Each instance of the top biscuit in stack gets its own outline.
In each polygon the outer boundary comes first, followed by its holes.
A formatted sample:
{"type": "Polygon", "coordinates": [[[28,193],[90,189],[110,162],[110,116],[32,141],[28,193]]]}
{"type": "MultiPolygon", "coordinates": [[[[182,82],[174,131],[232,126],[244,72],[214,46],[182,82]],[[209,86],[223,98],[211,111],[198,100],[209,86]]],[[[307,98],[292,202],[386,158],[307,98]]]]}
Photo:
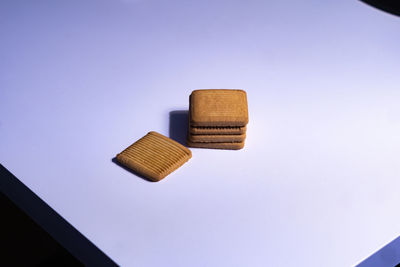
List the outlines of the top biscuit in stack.
{"type": "Polygon", "coordinates": [[[200,126],[211,127],[244,127],[248,122],[248,113],[246,92],[242,90],[218,89],[205,89],[201,90],[194,90],[190,97],[190,103],[191,125],[196,127],[200,126]]]}
{"type": "Polygon", "coordinates": [[[247,122],[248,124],[248,112],[246,92],[242,90],[220,89],[204,89],[193,91],[190,97],[189,120],[190,125],[189,130],[188,142],[189,146],[198,147],[217,148],[238,149],[243,148],[247,122]],[[224,141],[217,135],[224,135],[224,141]],[[207,140],[207,142],[203,142],[200,140],[207,140]],[[240,140],[238,135],[241,135],[240,140]]]}

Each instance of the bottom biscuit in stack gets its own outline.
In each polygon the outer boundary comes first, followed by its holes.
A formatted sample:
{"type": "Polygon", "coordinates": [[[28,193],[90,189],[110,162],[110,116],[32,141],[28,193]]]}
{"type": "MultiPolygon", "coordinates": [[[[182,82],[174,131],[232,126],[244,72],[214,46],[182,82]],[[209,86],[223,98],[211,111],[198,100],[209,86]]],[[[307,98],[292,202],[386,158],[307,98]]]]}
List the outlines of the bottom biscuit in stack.
{"type": "Polygon", "coordinates": [[[209,142],[210,143],[217,143],[242,142],[244,141],[246,136],[245,134],[241,135],[199,135],[189,134],[189,140],[192,142],[196,142],[205,143],[209,142]]]}
{"type": "Polygon", "coordinates": [[[245,143],[244,141],[242,142],[192,142],[189,140],[187,140],[187,144],[189,147],[200,148],[222,149],[238,150],[243,148],[245,143]]]}
{"type": "Polygon", "coordinates": [[[204,148],[227,149],[235,150],[242,149],[244,146],[246,135],[246,127],[195,127],[191,125],[189,119],[189,128],[187,144],[189,147],[204,148]],[[233,134],[226,134],[228,133],[235,133],[233,134]]]}
{"type": "Polygon", "coordinates": [[[191,125],[191,115],[189,111],[189,129],[187,139],[187,146],[197,148],[223,149],[238,150],[243,148],[244,146],[246,135],[246,126],[240,127],[242,126],[195,126],[191,125]]]}

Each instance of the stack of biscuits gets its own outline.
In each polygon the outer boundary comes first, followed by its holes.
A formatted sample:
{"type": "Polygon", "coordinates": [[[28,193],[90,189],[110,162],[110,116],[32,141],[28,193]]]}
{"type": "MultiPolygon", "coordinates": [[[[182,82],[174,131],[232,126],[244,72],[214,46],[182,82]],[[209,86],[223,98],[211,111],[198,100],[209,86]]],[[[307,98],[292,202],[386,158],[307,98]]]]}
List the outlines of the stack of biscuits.
{"type": "Polygon", "coordinates": [[[204,89],[202,90],[194,90],[190,96],[189,102],[189,130],[187,143],[189,147],[227,149],[240,149],[244,147],[246,132],[246,126],[248,122],[248,112],[246,91],[241,90],[219,89],[204,89]]]}

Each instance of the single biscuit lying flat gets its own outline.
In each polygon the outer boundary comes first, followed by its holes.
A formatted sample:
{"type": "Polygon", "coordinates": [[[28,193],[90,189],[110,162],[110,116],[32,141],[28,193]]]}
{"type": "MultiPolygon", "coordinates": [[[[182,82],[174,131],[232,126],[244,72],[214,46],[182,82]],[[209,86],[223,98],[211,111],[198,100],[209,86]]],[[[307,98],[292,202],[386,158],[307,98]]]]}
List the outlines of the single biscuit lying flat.
{"type": "Polygon", "coordinates": [[[188,137],[189,141],[194,142],[208,142],[212,143],[219,142],[242,142],[245,140],[246,136],[245,134],[241,135],[197,135],[189,134],[188,137]]]}
{"type": "Polygon", "coordinates": [[[212,126],[206,127],[208,126],[190,126],[188,131],[192,134],[205,135],[241,135],[246,133],[246,126],[242,127],[238,126],[228,126],[222,127],[212,126]]]}
{"type": "Polygon", "coordinates": [[[217,143],[197,142],[192,142],[189,140],[187,140],[187,144],[189,147],[200,148],[222,149],[225,149],[238,150],[243,148],[245,142],[223,142],[217,143]]]}
{"type": "Polygon", "coordinates": [[[185,147],[171,139],[160,134],[152,131],[131,145],[116,156],[117,161],[123,165],[131,169],[141,175],[153,181],[159,181],[178,168],[191,158],[191,151],[185,147]]]}
{"type": "Polygon", "coordinates": [[[190,96],[190,126],[237,126],[244,127],[248,122],[248,116],[247,97],[246,92],[242,90],[220,89],[205,89],[201,90],[194,90],[190,96]]]}

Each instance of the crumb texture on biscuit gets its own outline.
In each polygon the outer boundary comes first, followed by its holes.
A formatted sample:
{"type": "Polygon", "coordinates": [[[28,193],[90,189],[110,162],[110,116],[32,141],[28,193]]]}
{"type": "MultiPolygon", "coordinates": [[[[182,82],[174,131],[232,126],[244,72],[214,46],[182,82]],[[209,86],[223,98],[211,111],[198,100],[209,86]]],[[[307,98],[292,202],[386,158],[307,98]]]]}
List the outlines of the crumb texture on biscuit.
{"type": "Polygon", "coordinates": [[[247,96],[245,91],[233,89],[209,89],[207,90],[194,90],[190,97],[190,111],[191,115],[190,122],[192,126],[245,126],[248,122],[248,117],[247,96]]]}
{"type": "Polygon", "coordinates": [[[245,134],[239,135],[200,135],[190,134],[189,133],[188,138],[191,142],[208,142],[212,143],[221,142],[242,142],[245,140],[246,136],[245,134]]]}
{"type": "Polygon", "coordinates": [[[204,135],[241,135],[246,133],[246,128],[247,126],[242,127],[236,126],[232,127],[228,126],[226,127],[210,127],[200,126],[198,127],[194,126],[190,126],[189,129],[189,133],[193,134],[204,135]]]}
{"type": "Polygon", "coordinates": [[[218,142],[214,143],[208,142],[193,142],[188,139],[187,142],[188,147],[199,148],[220,149],[237,150],[243,149],[245,142],[218,142]]]}
{"type": "Polygon", "coordinates": [[[149,132],[149,133],[137,141],[117,155],[117,159],[121,164],[154,181],[159,181],[182,165],[191,158],[191,151],[187,148],[169,138],[162,135],[156,132],[149,132]]]}

